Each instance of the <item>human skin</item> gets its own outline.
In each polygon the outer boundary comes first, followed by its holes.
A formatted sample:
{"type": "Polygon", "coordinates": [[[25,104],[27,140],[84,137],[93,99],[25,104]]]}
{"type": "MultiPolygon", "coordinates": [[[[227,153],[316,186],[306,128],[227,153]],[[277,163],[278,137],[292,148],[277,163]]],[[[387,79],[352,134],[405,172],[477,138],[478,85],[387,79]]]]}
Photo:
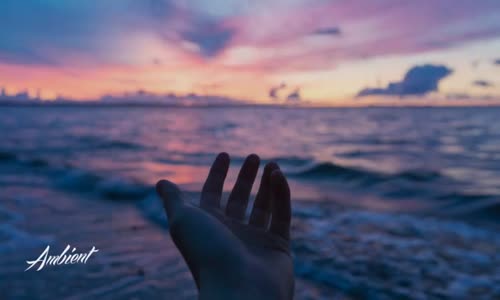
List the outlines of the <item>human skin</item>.
{"type": "Polygon", "coordinates": [[[228,154],[220,153],[214,161],[202,190],[199,207],[188,204],[179,188],[173,183],[162,179],[156,184],[157,191],[163,201],[168,219],[171,237],[187,263],[199,290],[199,299],[205,300],[220,299],[260,299],[287,300],[293,298],[294,285],[293,266],[289,249],[291,212],[290,191],[285,177],[276,163],[271,162],[265,166],[261,181],[248,222],[244,221],[251,191],[260,163],[259,157],[254,154],[248,156],[243,164],[234,187],[229,197],[225,208],[221,207],[223,186],[229,167],[230,159],[228,154]]]}

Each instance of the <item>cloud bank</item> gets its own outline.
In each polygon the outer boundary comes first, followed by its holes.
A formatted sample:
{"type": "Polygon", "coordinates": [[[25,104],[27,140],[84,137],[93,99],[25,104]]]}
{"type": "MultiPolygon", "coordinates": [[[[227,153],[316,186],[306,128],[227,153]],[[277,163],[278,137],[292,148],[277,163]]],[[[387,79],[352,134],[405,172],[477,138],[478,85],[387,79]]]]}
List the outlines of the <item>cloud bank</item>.
{"type": "MultiPolygon", "coordinates": [[[[349,75],[352,80],[345,85],[346,91],[333,90],[326,76],[348,65],[360,66],[359,72],[370,76],[378,59],[395,60],[398,68],[412,58],[432,52],[441,55],[451,52],[463,53],[463,59],[470,60],[464,49],[479,43],[493,45],[500,40],[499,0],[437,0],[429,1],[361,0],[328,1],[300,0],[253,1],[233,0],[85,0],[79,1],[45,0],[0,0],[0,80],[9,90],[16,91],[26,88],[32,93],[39,89],[51,99],[60,94],[82,99],[144,88],[155,92],[202,93],[209,82],[219,82],[217,92],[230,97],[250,99],[286,99],[295,86],[308,87],[301,91],[305,98],[321,101],[328,101],[355,94],[366,80],[364,76],[349,75]],[[295,84],[287,91],[273,87],[277,79],[295,84]]],[[[421,95],[436,90],[440,80],[448,75],[435,69],[428,75],[411,75],[383,88],[370,88],[359,92],[360,96],[372,94],[391,95],[421,95]],[[428,80],[415,78],[428,76],[428,80]]],[[[489,64],[500,65],[500,57],[491,56],[490,48],[475,54],[473,58],[484,57],[489,59],[489,64]]],[[[487,75],[478,73],[464,81],[469,83],[478,78],[491,78],[487,75]]],[[[454,67],[455,63],[450,55],[450,60],[438,60],[454,67]]],[[[500,91],[497,86],[488,90],[496,95],[500,91]]],[[[379,74],[383,80],[387,80],[386,74],[379,74]]]]}

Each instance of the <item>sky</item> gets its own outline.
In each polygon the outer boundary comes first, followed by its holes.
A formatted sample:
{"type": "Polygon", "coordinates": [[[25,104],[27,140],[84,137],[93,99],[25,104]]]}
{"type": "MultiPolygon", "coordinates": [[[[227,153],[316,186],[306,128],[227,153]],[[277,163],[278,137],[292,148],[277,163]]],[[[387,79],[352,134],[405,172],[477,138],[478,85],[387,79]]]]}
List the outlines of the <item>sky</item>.
{"type": "Polygon", "coordinates": [[[153,93],[216,95],[258,103],[301,103],[325,105],[411,104],[438,105],[500,103],[500,0],[314,0],[255,0],[251,1],[219,0],[1,0],[0,5],[0,85],[9,94],[25,91],[49,99],[61,96],[79,100],[95,99],[107,94],[118,94],[143,90],[153,93]]]}

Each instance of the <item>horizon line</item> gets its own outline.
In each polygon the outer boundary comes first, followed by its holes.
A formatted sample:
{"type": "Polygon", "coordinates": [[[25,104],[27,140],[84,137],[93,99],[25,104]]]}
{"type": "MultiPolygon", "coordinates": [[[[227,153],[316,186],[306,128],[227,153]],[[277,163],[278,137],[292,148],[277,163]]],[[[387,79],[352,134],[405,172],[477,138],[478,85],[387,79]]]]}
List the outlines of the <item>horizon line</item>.
{"type": "Polygon", "coordinates": [[[407,104],[371,104],[349,105],[327,105],[308,103],[237,103],[217,103],[211,104],[203,103],[195,104],[148,102],[104,102],[100,100],[86,101],[77,101],[73,100],[59,101],[36,101],[30,100],[23,102],[12,100],[4,100],[0,99],[0,107],[74,107],[97,108],[130,107],[149,107],[172,108],[282,108],[289,109],[293,108],[312,109],[337,108],[472,108],[500,107],[500,103],[482,103],[466,104],[462,103],[441,105],[443,104],[430,104],[426,103],[420,104],[411,103],[407,104]]]}

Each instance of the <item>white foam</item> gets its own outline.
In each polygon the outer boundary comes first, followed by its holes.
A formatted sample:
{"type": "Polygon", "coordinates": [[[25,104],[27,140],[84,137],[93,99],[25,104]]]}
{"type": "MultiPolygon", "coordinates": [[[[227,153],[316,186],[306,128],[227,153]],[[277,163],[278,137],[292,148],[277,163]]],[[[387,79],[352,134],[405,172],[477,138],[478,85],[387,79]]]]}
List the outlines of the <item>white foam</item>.
{"type": "Polygon", "coordinates": [[[293,245],[297,275],[303,278],[349,294],[355,294],[361,298],[382,297],[417,299],[434,297],[438,294],[451,298],[459,296],[470,298],[492,298],[499,296],[500,290],[495,288],[495,282],[500,276],[500,234],[485,228],[475,227],[464,222],[407,215],[402,215],[361,211],[345,211],[341,212],[325,209],[321,216],[308,217],[302,213],[301,217],[295,218],[293,245]]]}
{"type": "Polygon", "coordinates": [[[5,252],[14,251],[22,247],[36,247],[47,243],[53,240],[53,238],[46,236],[38,236],[31,234],[16,227],[24,218],[21,214],[7,210],[5,207],[0,206],[0,253],[5,252]]]}

